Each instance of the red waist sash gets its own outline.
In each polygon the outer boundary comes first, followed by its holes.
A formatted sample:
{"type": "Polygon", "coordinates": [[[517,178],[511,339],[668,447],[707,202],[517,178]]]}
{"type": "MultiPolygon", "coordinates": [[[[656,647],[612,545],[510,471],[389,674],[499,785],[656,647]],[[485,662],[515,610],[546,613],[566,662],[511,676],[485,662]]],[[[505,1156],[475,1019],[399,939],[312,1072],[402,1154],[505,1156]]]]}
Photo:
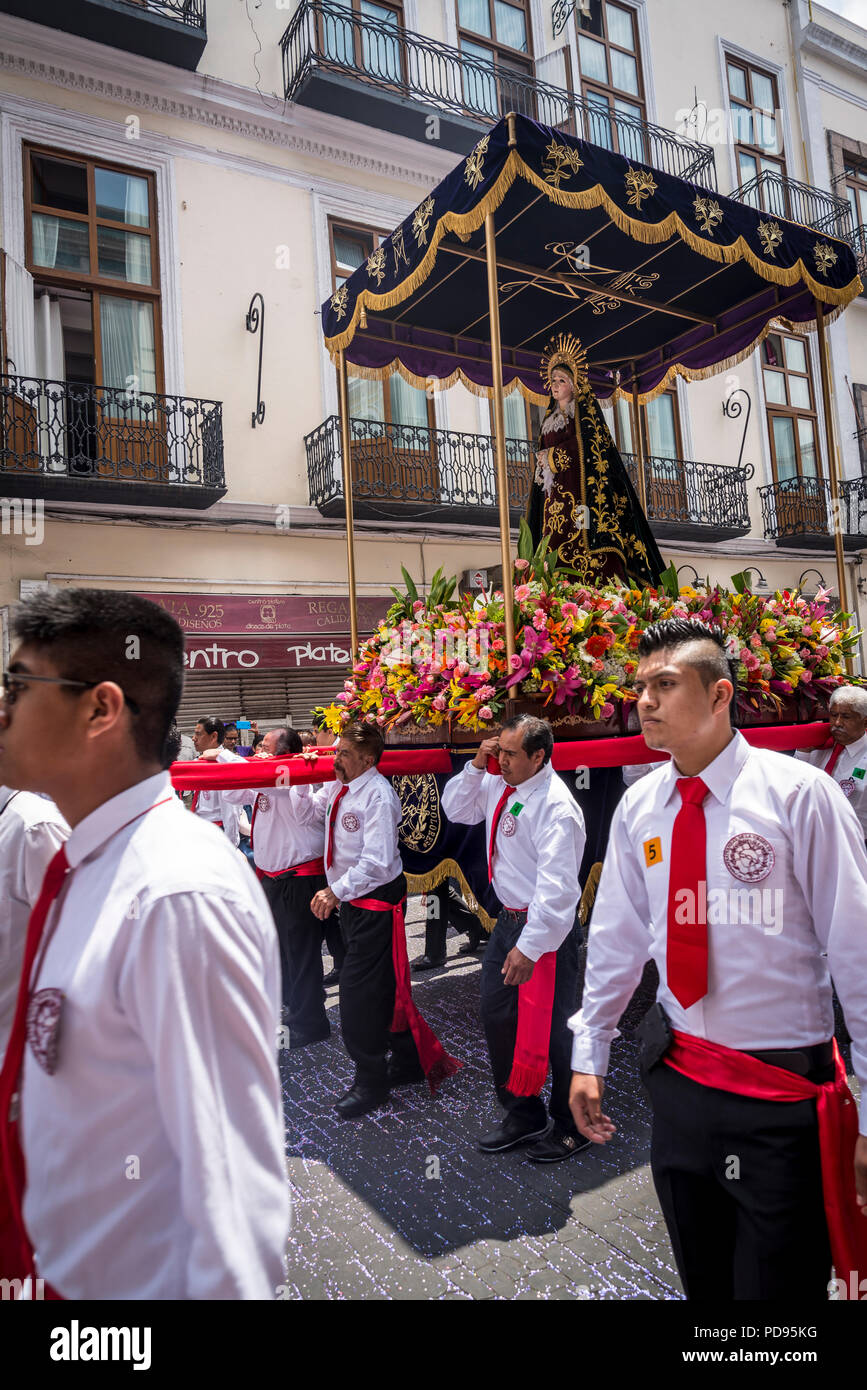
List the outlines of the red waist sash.
{"type": "Polygon", "coordinates": [[[319,857],[279,871],[271,872],[255,866],[255,871],[258,878],[277,878],[285,876],[312,876],[325,874],[324,858],[319,857]]]}
{"type": "Polygon", "coordinates": [[[441,1082],[458,1071],[464,1064],[448,1054],[420,1013],[412,998],[410,970],[406,946],[404,915],[403,909],[405,898],[396,904],[370,898],[351,900],[351,906],[365,910],[392,913],[392,956],[396,983],[395,1006],[389,1031],[404,1032],[409,1028],[413,1035],[422,1068],[429,1084],[431,1094],[435,1094],[441,1082]]]}
{"type": "MultiPolygon", "coordinates": [[[[518,1014],[516,1038],[512,1067],[505,1089],[517,1096],[536,1096],[545,1084],[549,1063],[550,1036],[556,975],[556,952],[546,952],[536,961],[531,979],[518,986],[518,1014]]],[[[504,905],[504,910],[514,915],[526,913],[528,908],[511,908],[504,905]]]]}
{"type": "Polygon", "coordinates": [[[862,1216],[856,1200],[854,1154],[858,1131],[857,1107],[849,1089],[842,1060],[835,1040],[834,1047],[835,1075],[832,1081],[818,1086],[803,1077],[757,1059],[745,1053],[674,1030],[674,1042],[664,1059],[668,1066],[700,1084],[757,1099],[785,1102],[812,1099],[816,1101],[824,1203],[835,1275],[849,1283],[851,1272],[858,1271],[857,1280],[867,1269],[867,1217],[862,1216]]]}

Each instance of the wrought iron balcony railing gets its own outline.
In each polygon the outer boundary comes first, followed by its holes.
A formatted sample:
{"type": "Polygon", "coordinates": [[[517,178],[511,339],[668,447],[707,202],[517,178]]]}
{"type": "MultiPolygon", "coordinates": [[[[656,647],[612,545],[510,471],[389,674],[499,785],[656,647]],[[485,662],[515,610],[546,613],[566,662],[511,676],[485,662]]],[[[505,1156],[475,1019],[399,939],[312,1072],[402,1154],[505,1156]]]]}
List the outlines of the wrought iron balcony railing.
{"type": "MultiPolygon", "coordinates": [[[[493,438],[482,434],[354,419],[350,421],[353,470],[353,506],[360,519],[399,518],[497,526],[498,520],[493,438]]],[[[753,471],[751,465],[735,467],[653,457],[645,461],[647,511],[655,530],[668,536],[700,534],[718,539],[746,533],[750,526],[746,484],[753,471]]],[[[331,416],[306,437],[310,503],[327,515],[341,515],[344,511],[339,418],[331,416]]],[[[514,525],[525,511],[533,471],[536,445],[526,440],[507,439],[511,515],[514,525]]],[[[637,487],[637,461],[628,454],[624,461],[637,487]]]]}
{"type": "MultiPolygon", "coordinates": [[[[666,537],[689,536],[698,530],[705,534],[712,532],[716,540],[747,534],[751,525],[746,484],[754,474],[752,463],[735,466],[649,456],[644,463],[647,516],[655,531],[666,537]]],[[[632,485],[638,490],[638,458],[631,453],[623,456],[632,485]]]]}
{"type": "Polygon", "coordinates": [[[863,284],[862,294],[867,294],[867,224],[860,224],[852,230],[847,239],[855,254],[858,272],[863,284]]]}
{"type": "MultiPolygon", "coordinates": [[[[532,73],[508,69],[385,21],[372,19],[332,0],[302,0],[281,40],[285,98],[292,101],[307,100],[320,107],[329,99],[320,90],[314,97],[302,95],[315,73],[334,74],[377,89],[392,99],[424,104],[436,111],[453,113],[476,125],[488,125],[514,111],[669,173],[716,188],[713,147],[691,141],[652,123],[594,106],[569,91],[537,79],[532,73]]],[[[370,103],[365,116],[349,101],[339,108],[337,95],[332,92],[330,109],[373,124],[377,121],[370,103]]]]}
{"type": "Polygon", "coordinates": [[[851,232],[851,209],[847,200],[775,171],[764,171],[732,193],[732,197],[772,216],[780,216],[834,236],[849,239],[851,232]]]}
{"type": "Polygon", "coordinates": [[[189,70],[195,70],[207,41],[206,26],[206,0],[0,0],[0,12],[18,16],[52,28],[189,70]]]}
{"type": "Polygon", "coordinates": [[[105,501],[143,505],[164,503],[187,507],[207,507],[225,494],[221,403],[203,400],[17,376],[0,376],[0,490],[7,495],[23,495],[60,500],[105,501]]]}
{"type": "Polygon", "coordinates": [[[839,529],[843,536],[855,540],[867,537],[867,477],[842,480],[839,486],[839,497],[836,505],[832,503],[828,481],[820,478],[796,477],[759,488],[765,537],[780,542],[795,541],[821,548],[832,548],[835,529],[839,529]]]}

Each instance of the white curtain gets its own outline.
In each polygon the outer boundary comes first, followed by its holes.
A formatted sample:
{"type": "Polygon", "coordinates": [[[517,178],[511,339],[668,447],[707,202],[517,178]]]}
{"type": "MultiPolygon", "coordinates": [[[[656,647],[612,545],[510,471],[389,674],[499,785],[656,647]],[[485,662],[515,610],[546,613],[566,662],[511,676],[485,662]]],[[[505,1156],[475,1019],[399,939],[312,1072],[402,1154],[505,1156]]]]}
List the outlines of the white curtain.
{"type": "Polygon", "coordinates": [[[102,381],[104,386],[128,391],[132,394],[155,392],[156,386],[153,317],[151,305],[140,301],[117,298],[102,294],[100,298],[100,321],[102,344],[102,381]]]}
{"type": "Polygon", "coordinates": [[[35,376],[37,372],[37,360],[35,330],[33,278],[23,266],[6,253],[6,298],[7,354],[10,361],[2,364],[2,370],[22,376],[35,376]]]}
{"type": "Polygon", "coordinates": [[[60,302],[49,294],[42,292],[35,301],[36,373],[38,377],[52,381],[63,381],[65,376],[65,364],[60,302]]]}
{"type": "MultiPolygon", "coordinates": [[[[126,249],[126,279],[132,283],[143,284],[151,284],[150,249],[149,237],[127,233],[125,237],[126,249]]],[[[148,189],[146,181],[136,178],[127,178],[125,190],[125,220],[136,225],[147,226],[148,220],[148,189]]]]}
{"type": "Polygon", "coordinates": [[[41,214],[35,213],[32,220],[33,240],[33,260],[34,264],[48,268],[53,268],[56,264],[59,237],[60,223],[59,219],[41,214]]]}

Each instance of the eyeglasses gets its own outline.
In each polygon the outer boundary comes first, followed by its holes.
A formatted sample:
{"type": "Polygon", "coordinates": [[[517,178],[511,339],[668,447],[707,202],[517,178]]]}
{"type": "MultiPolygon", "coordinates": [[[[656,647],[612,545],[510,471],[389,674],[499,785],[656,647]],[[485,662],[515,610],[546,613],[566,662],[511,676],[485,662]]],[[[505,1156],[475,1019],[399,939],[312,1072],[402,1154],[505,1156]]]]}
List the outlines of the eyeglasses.
{"type": "MultiPolygon", "coordinates": [[[[24,682],[50,683],[86,689],[93,688],[102,681],[84,681],[67,678],[43,676],[24,672],[10,672],[5,669],[2,673],[2,687],[0,687],[0,699],[8,707],[13,706],[24,687],[24,682]]],[[[122,691],[126,703],[133,714],[140,714],[140,706],[122,691]]]]}

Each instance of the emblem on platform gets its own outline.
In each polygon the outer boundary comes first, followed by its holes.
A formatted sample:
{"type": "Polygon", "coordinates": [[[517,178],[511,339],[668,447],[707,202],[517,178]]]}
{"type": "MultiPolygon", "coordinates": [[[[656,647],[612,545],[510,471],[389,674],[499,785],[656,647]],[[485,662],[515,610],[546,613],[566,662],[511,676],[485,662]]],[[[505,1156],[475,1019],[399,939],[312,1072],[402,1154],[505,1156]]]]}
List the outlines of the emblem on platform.
{"type": "Polygon", "coordinates": [[[439,837],[441,828],[440,799],[435,775],[428,773],[414,776],[399,776],[392,779],[392,785],[400,800],[403,813],[399,829],[399,839],[407,848],[423,854],[431,850],[439,837]]]}
{"type": "Polygon", "coordinates": [[[502,816],[500,823],[500,829],[503,835],[510,837],[516,833],[517,827],[517,818],[507,811],[502,816]]]}
{"type": "Polygon", "coordinates": [[[733,877],[743,882],[752,883],[765,879],[773,870],[775,862],[775,853],[771,843],[761,836],[753,833],[744,833],[733,836],[726,844],[723,851],[724,865],[733,877]]]}
{"type": "Polygon", "coordinates": [[[851,797],[856,789],[856,783],[853,777],[849,776],[839,783],[840,788],[847,797],[851,797]]]}
{"type": "Polygon", "coordinates": [[[771,258],[775,258],[775,251],[777,246],[782,243],[783,233],[777,221],[759,222],[758,233],[765,255],[771,258]]]}
{"type": "Polygon", "coordinates": [[[828,271],[837,262],[837,255],[831,246],[826,243],[817,242],[813,248],[813,252],[818,272],[827,277],[828,271]]]}
{"type": "Polygon", "coordinates": [[[54,988],[45,988],[33,994],[29,1002],[26,1017],[26,1035],[35,1059],[47,1074],[53,1075],[57,1067],[59,1032],[64,995],[61,990],[54,988]]]}
{"type": "Polygon", "coordinates": [[[266,793],[259,793],[257,797],[255,810],[259,813],[268,812],[271,808],[271,799],[266,793]]]}
{"type": "Polygon", "coordinates": [[[465,180],[471,189],[475,190],[484,177],[484,162],[488,149],[490,134],[483,137],[472,150],[465,163],[465,180]]]}
{"type": "Polygon", "coordinates": [[[716,225],[723,220],[723,213],[718,202],[710,198],[697,195],[693,204],[696,217],[702,230],[712,236],[716,225]]]}
{"type": "Polygon", "coordinates": [[[358,831],[360,827],[360,822],[358,817],[352,812],[345,812],[342,816],[341,821],[343,828],[349,832],[353,833],[358,831]]]}
{"type": "Polygon", "coordinates": [[[635,170],[630,167],[625,177],[626,188],[629,192],[627,203],[641,210],[643,200],[654,195],[657,191],[658,186],[650,172],[643,170],[635,170]]]}
{"type": "Polygon", "coordinates": [[[412,221],[412,229],[418,246],[427,244],[427,234],[428,226],[434,211],[434,199],[429,197],[415,209],[412,221]]]}

